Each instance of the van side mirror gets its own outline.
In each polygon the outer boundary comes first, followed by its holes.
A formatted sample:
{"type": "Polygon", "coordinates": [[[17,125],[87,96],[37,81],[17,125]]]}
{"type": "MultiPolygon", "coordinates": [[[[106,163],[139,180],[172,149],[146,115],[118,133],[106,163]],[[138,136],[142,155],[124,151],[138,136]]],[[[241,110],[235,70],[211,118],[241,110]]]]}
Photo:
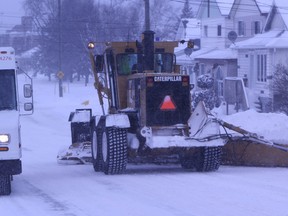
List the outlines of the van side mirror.
{"type": "Polygon", "coordinates": [[[24,84],[23,89],[24,93],[24,97],[27,98],[31,98],[33,93],[32,86],[31,84],[24,84]]]}

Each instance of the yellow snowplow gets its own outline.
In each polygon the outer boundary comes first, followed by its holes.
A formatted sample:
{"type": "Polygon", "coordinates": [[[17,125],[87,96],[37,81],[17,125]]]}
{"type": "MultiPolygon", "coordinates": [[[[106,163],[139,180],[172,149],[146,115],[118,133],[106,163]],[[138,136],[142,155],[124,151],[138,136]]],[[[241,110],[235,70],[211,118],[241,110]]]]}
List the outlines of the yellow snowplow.
{"type": "MultiPolygon", "coordinates": [[[[189,80],[189,75],[181,74],[174,53],[174,48],[178,46],[178,42],[154,42],[154,32],[147,29],[143,34],[142,41],[132,41],[106,43],[106,48],[102,54],[94,55],[93,50],[95,45],[92,41],[88,46],[90,59],[95,81],[94,85],[96,89],[103,115],[92,116],[92,110],[77,110],[70,115],[72,142],[72,146],[66,151],[59,152],[58,162],[76,161],[78,163],[92,162],[95,172],[101,171],[107,174],[117,174],[125,172],[127,162],[153,162],[162,163],[174,161],[180,163],[183,169],[192,169],[202,172],[214,171],[218,169],[221,163],[237,165],[253,165],[288,166],[287,154],[287,147],[270,142],[254,134],[215,118],[206,108],[204,102],[200,102],[193,113],[191,107],[191,93],[192,87],[189,80]],[[103,104],[103,99],[107,100],[107,108],[103,104]],[[233,135],[228,129],[237,132],[233,135]],[[277,162],[274,157],[282,159],[277,162]],[[273,156],[273,161],[269,160],[273,156]]],[[[185,49],[191,49],[190,45],[185,49]]]]}

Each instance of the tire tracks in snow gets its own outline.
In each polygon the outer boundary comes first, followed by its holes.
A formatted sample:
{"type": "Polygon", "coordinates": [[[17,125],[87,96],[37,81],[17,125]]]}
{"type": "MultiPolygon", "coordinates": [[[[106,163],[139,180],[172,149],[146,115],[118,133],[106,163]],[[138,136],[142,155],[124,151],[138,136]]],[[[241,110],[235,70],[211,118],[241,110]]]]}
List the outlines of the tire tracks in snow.
{"type": "MultiPolygon", "coordinates": [[[[24,192],[27,197],[28,200],[32,195],[33,199],[37,199],[36,205],[41,203],[41,207],[45,208],[51,212],[46,215],[53,216],[80,216],[78,215],[85,216],[91,216],[83,211],[83,210],[72,204],[70,204],[64,201],[60,201],[56,199],[50,195],[27,180],[23,178],[22,183],[23,184],[19,187],[23,187],[25,188],[23,192],[24,192]]],[[[27,211],[31,211],[29,210],[30,208],[32,212],[33,210],[33,206],[31,207],[26,206],[28,205],[23,204],[23,205],[18,202],[19,208],[19,209],[23,210],[22,214],[23,213],[27,212],[26,216],[27,215],[31,215],[27,211]]],[[[17,194],[15,194],[13,198],[17,198],[17,194]]],[[[47,212],[45,209],[45,213],[47,212]]],[[[15,190],[17,190],[16,187],[15,190]]]]}

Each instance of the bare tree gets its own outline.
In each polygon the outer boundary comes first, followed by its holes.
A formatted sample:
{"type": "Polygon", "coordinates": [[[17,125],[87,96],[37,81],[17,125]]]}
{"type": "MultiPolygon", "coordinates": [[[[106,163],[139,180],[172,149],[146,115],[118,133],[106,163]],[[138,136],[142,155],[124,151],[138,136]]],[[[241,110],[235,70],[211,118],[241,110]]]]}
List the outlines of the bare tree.
{"type": "Polygon", "coordinates": [[[97,16],[98,12],[93,0],[44,0],[40,2],[36,0],[25,0],[25,6],[27,13],[33,17],[35,26],[39,34],[39,47],[38,51],[35,55],[35,59],[37,60],[37,67],[36,69],[46,74],[50,77],[51,74],[56,73],[61,69],[64,73],[66,79],[73,80],[73,74],[84,75],[89,75],[89,62],[86,47],[88,40],[95,36],[97,23],[100,23],[97,16]]]}
{"type": "Polygon", "coordinates": [[[173,9],[172,5],[166,3],[168,2],[164,0],[155,0],[154,3],[152,1],[151,8],[151,27],[153,31],[155,31],[157,37],[161,40],[173,40],[175,37],[180,20],[179,15],[178,17],[177,13],[178,12],[173,9]]]}
{"type": "MultiPolygon", "coordinates": [[[[38,50],[34,58],[36,62],[35,70],[40,71],[50,76],[61,70],[65,73],[65,79],[73,80],[73,77],[88,76],[90,71],[89,59],[87,55],[88,54],[86,46],[90,40],[96,42],[96,48],[100,53],[103,48],[100,44],[109,41],[128,41],[139,40],[140,36],[144,29],[144,0],[138,0],[127,1],[123,0],[114,0],[112,4],[103,4],[97,3],[93,0],[25,0],[25,5],[26,13],[33,17],[35,27],[39,35],[38,50]]],[[[164,0],[156,0],[151,6],[151,25],[156,33],[156,37],[160,37],[161,40],[173,39],[177,29],[179,20],[179,16],[172,12],[173,8],[164,0]]]]}

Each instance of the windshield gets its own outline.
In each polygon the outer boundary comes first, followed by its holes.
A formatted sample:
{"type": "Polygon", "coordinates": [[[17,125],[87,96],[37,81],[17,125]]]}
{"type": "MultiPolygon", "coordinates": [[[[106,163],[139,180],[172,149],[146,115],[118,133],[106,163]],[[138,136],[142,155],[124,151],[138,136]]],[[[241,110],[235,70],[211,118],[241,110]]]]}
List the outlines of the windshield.
{"type": "Polygon", "coordinates": [[[123,75],[128,75],[132,73],[132,71],[136,71],[137,69],[136,64],[137,66],[137,54],[133,54],[135,53],[131,54],[121,54],[117,55],[117,68],[118,74],[123,75]]]}
{"type": "Polygon", "coordinates": [[[1,70],[0,73],[0,110],[12,110],[17,108],[16,97],[16,92],[15,75],[15,71],[13,70],[1,70]]]}
{"type": "MultiPolygon", "coordinates": [[[[138,69],[137,64],[139,56],[140,57],[144,58],[141,54],[131,53],[126,53],[122,54],[118,54],[116,58],[117,62],[117,70],[119,75],[128,75],[134,72],[141,72],[138,69]]],[[[163,72],[170,73],[172,72],[173,68],[174,55],[170,53],[156,53],[158,54],[154,54],[154,71],[159,73],[163,72]]]]}

